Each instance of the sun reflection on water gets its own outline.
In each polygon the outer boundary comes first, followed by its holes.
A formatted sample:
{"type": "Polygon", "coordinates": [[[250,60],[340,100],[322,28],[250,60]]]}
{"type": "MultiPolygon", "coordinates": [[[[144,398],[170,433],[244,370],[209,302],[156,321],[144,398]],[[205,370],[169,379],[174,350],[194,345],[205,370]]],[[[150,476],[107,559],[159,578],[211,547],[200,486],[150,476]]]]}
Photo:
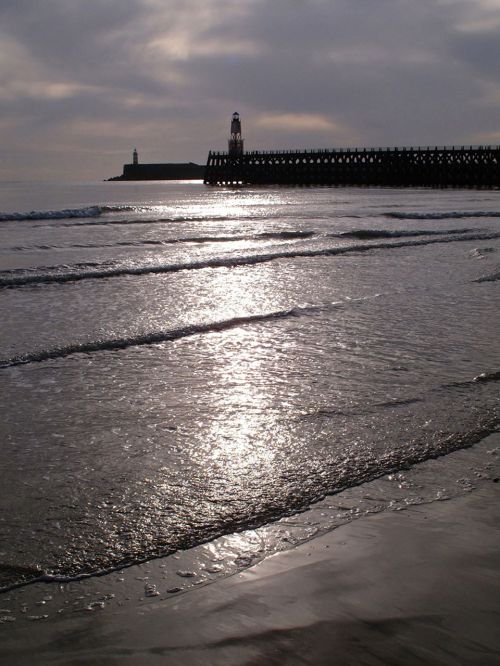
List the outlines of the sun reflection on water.
{"type": "Polygon", "coordinates": [[[250,217],[255,221],[260,220],[265,224],[270,216],[275,217],[280,206],[289,206],[291,202],[289,194],[273,191],[268,192],[264,191],[254,192],[237,189],[215,189],[208,192],[204,191],[201,199],[194,199],[186,203],[184,198],[178,201],[167,201],[161,205],[155,205],[150,208],[152,214],[166,217],[195,219],[200,221],[221,220],[227,219],[242,222],[250,217]]]}
{"type": "MultiPolygon", "coordinates": [[[[276,363],[272,338],[267,332],[265,324],[238,328],[214,335],[211,344],[212,359],[210,382],[213,389],[210,393],[209,418],[202,430],[202,450],[197,453],[210,470],[211,482],[217,486],[223,480],[225,487],[218,489],[232,495],[239,488],[259,479],[271,479],[277,460],[278,442],[287,436],[283,425],[278,419],[276,405],[276,387],[271,378],[275,375],[272,367],[276,363]]],[[[280,296],[270,279],[269,271],[264,268],[249,272],[229,273],[222,272],[211,286],[217,303],[217,317],[224,320],[259,313],[276,311],[279,307],[280,296]]]]}
{"type": "MultiPolygon", "coordinates": [[[[186,313],[192,319],[192,307],[201,307],[196,314],[202,321],[227,322],[237,319],[236,325],[182,343],[185,355],[185,367],[177,377],[184,400],[191,401],[188,411],[195,418],[184,423],[179,434],[179,446],[185,463],[175,472],[177,490],[192,508],[193,519],[202,523],[237,518],[249,510],[257,516],[282,487],[296,439],[286,415],[290,410],[281,380],[286,374],[286,342],[276,331],[276,320],[244,322],[246,317],[271,315],[289,309],[288,279],[294,279],[278,263],[241,267],[236,270],[229,267],[197,274],[197,301],[186,302],[186,313]]],[[[257,219],[252,217],[252,233],[268,231],[270,223],[276,227],[276,217],[270,220],[260,207],[281,204],[281,195],[275,192],[270,195],[217,191],[200,207],[190,206],[190,213],[203,215],[208,223],[211,216],[227,219],[232,231],[240,233],[254,211],[258,211],[257,219]]]]}

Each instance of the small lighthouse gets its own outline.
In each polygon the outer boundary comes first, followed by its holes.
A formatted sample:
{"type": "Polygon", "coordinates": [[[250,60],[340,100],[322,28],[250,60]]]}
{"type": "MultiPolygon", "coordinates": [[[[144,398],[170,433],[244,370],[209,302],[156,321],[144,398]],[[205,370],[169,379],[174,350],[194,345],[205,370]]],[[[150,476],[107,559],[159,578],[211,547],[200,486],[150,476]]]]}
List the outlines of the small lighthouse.
{"type": "Polygon", "coordinates": [[[133,165],[138,165],[138,153],[136,148],[134,148],[133,153],[133,165]]]}
{"type": "Polygon", "coordinates": [[[239,157],[243,155],[244,140],[241,135],[241,123],[239,113],[235,112],[232,117],[231,124],[231,132],[230,137],[228,143],[228,151],[230,157],[239,157]]]}

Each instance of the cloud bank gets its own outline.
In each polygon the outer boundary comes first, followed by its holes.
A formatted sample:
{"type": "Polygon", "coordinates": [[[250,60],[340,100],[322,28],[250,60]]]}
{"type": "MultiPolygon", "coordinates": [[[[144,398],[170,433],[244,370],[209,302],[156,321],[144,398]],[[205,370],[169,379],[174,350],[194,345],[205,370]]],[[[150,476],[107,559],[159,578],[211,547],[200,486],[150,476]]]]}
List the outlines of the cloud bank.
{"type": "Polygon", "coordinates": [[[55,178],[102,178],[118,174],[136,145],[142,161],[205,161],[209,148],[225,149],[230,115],[235,109],[241,113],[247,149],[310,147],[500,143],[500,0],[248,0],[58,0],[0,0],[0,127],[4,160],[0,165],[0,179],[55,178]]]}

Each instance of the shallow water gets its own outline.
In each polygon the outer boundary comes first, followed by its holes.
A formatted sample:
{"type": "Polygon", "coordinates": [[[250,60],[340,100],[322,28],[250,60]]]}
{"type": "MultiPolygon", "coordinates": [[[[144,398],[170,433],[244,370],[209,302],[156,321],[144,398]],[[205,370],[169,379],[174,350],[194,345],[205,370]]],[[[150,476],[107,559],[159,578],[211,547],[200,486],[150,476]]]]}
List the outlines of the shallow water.
{"type": "Polygon", "coordinates": [[[498,428],[500,192],[323,188],[209,189],[198,183],[101,183],[67,185],[4,185],[0,187],[0,305],[3,319],[0,359],[2,413],[1,567],[4,586],[46,575],[65,578],[111,569],[194,546],[217,536],[262,525],[301,510],[325,496],[477,442],[498,428]]]}

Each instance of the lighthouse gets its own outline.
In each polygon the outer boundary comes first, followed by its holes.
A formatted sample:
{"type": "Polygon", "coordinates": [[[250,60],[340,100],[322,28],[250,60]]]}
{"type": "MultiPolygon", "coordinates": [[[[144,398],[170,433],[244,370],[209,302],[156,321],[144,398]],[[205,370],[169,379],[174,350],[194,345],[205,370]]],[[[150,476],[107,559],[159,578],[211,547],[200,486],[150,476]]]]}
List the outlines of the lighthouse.
{"type": "Polygon", "coordinates": [[[230,137],[228,143],[228,152],[230,157],[239,157],[243,155],[243,151],[244,141],[241,135],[241,123],[239,113],[235,112],[232,117],[231,124],[231,130],[230,137]]]}
{"type": "Polygon", "coordinates": [[[138,164],[138,153],[136,148],[134,148],[133,153],[133,164],[136,165],[138,164]]]}

